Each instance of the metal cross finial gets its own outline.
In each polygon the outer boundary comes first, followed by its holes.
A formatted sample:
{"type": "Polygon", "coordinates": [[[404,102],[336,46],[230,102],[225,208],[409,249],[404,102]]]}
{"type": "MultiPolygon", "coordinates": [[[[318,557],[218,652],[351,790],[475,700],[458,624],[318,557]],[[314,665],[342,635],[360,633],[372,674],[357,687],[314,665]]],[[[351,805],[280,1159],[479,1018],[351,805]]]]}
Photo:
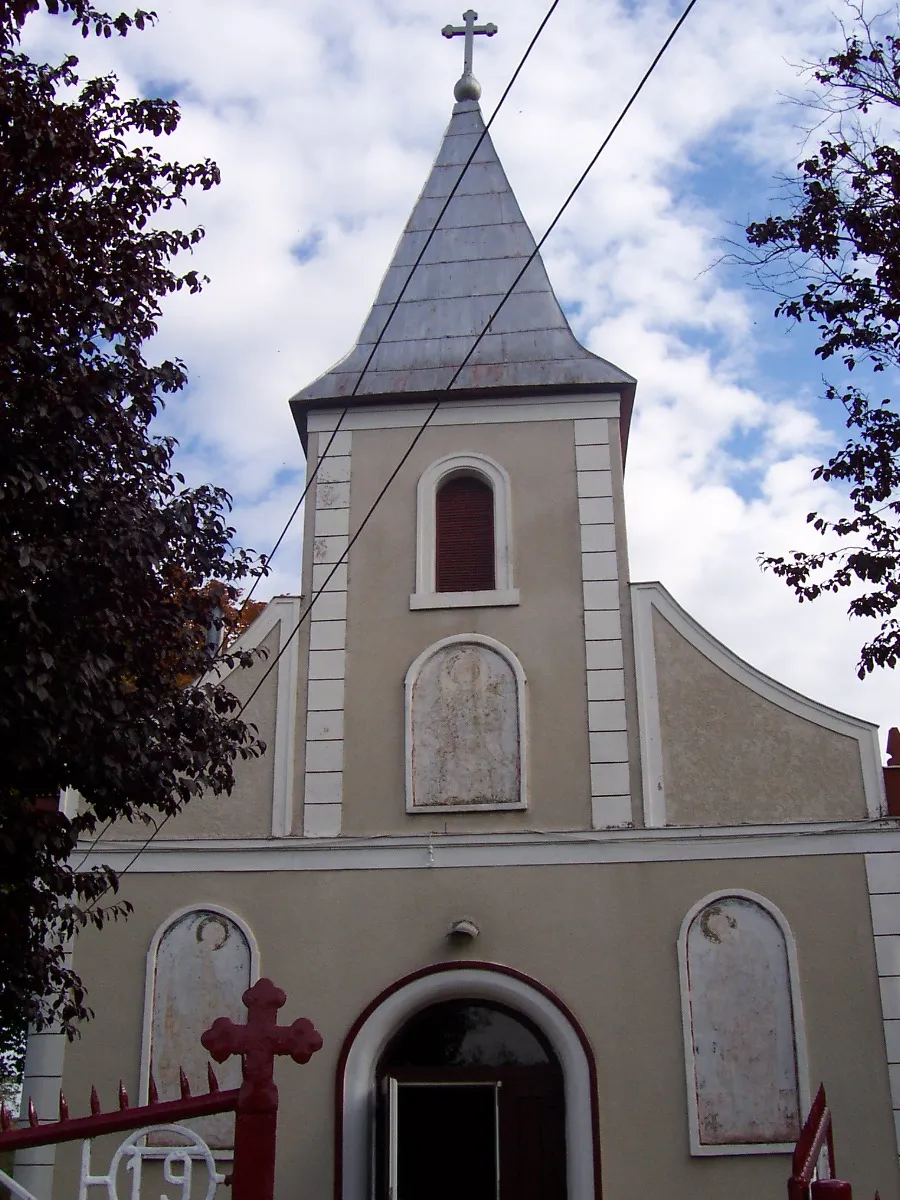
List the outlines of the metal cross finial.
{"type": "Polygon", "coordinates": [[[454,94],[457,101],[470,100],[479,100],[482,88],[472,72],[474,36],[480,33],[492,38],[498,31],[497,26],[491,23],[479,26],[475,24],[478,18],[478,13],[470,9],[463,14],[464,26],[458,27],[447,25],[441,30],[443,36],[448,39],[458,36],[464,36],[464,73],[455,86],[454,94]]]}

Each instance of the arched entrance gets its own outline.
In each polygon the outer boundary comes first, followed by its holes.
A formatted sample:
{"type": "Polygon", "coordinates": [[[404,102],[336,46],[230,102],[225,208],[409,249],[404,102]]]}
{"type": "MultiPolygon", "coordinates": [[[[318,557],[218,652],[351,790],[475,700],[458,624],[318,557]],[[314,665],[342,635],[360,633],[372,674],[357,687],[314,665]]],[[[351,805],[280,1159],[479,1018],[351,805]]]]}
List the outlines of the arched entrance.
{"type": "Polygon", "coordinates": [[[537,1200],[566,1200],[564,1078],[555,1053],[535,1025],[510,1010],[493,1003],[462,999],[439,1002],[416,1013],[390,1041],[377,1067],[378,1102],[376,1125],[376,1196],[381,1200],[537,1200]]]}
{"type": "MultiPolygon", "coordinates": [[[[550,1091],[561,1082],[563,1102],[565,1189],[558,1192],[568,1200],[595,1200],[600,1194],[597,1137],[597,1090],[593,1058],[585,1034],[560,1000],[536,981],[512,969],[488,963],[444,963],[421,971],[395,982],[365,1009],[347,1036],[337,1066],[335,1200],[372,1200],[391,1166],[380,1159],[390,1114],[377,1112],[390,1085],[380,1082],[392,1077],[399,1081],[400,1064],[391,1058],[396,1053],[411,1055],[410,1044],[401,1037],[416,1015],[452,1000],[507,1015],[529,1041],[519,1041],[519,1056],[535,1043],[546,1060],[545,1082],[550,1091]]],[[[482,1089],[482,1133],[489,1127],[489,1090],[482,1089]]],[[[423,1025],[419,1030],[420,1054],[432,1053],[421,1045],[426,1041],[423,1025]]],[[[502,1114],[496,1109],[496,1134],[502,1138],[502,1114]]],[[[429,1066],[410,1070],[453,1069],[446,1064],[444,1068],[429,1066]]],[[[540,1079],[537,1071],[531,1078],[536,1088],[540,1079]]],[[[509,1041],[511,1025],[502,1026],[509,1041]]],[[[492,1083],[472,1078],[472,1083],[492,1083]]]]}

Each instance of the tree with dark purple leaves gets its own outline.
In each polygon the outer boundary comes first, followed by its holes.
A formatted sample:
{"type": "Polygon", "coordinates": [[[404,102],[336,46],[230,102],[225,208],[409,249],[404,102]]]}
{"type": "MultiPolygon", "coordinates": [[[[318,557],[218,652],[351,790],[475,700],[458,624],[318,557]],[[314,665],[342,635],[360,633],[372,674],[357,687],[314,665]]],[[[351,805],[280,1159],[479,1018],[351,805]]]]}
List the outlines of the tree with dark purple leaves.
{"type": "MultiPolygon", "coordinates": [[[[154,822],[176,812],[194,796],[229,792],[235,762],[265,750],[225,685],[206,675],[214,640],[206,635],[239,596],[239,580],[266,566],[233,544],[228,493],[213,486],[189,487],[173,469],[174,442],[151,428],[164,399],[187,383],[181,361],[147,362],[143,348],[157,330],[163,298],[179,290],[199,291],[204,280],[184,263],[204,232],[173,230],[169,216],[193,186],[208,189],[220,180],[215,163],[176,164],[160,157],[157,140],[177,127],[180,111],[171,100],[119,98],[114,77],[80,81],[73,55],[56,66],[36,61],[20,50],[22,24],[41,7],[85,37],[122,35],[155,19],[151,13],[107,15],[85,0],[0,0],[0,609],[3,627],[0,682],[0,1044],[14,1045],[23,1021],[56,1022],[69,1033],[90,1014],[82,985],[65,954],[68,941],[88,922],[98,926],[128,913],[127,903],[105,901],[118,884],[110,869],[79,870],[75,844],[113,820],[154,822]],[[67,817],[55,809],[61,788],[81,794],[77,814],[67,817]]],[[[227,639],[219,661],[246,667],[252,656],[230,652],[227,639]]]]}

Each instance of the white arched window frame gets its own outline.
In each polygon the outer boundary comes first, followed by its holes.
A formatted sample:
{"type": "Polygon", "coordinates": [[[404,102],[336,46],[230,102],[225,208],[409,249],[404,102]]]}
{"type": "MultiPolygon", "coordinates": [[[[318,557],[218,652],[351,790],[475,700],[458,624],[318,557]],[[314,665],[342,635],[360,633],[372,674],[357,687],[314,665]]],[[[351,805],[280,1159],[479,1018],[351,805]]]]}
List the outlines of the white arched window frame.
{"type": "Polygon", "coordinates": [[[160,945],[167,931],[183,918],[193,913],[210,912],[231,922],[245,937],[250,952],[250,987],[260,978],[260,957],[256,939],[249,925],[233,911],[213,903],[195,903],[179,909],[170,914],[154,933],[147,953],[144,996],[140,1081],[141,1103],[148,1103],[150,1070],[152,1053],[152,1038],[157,956],[160,945]]]}
{"type": "Polygon", "coordinates": [[[696,918],[709,906],[730,899],[741,899],[756,904],[773,919],[784,939],[787,956],[801,1122],[810,1108],[809,1070],[796,943],[789,923],[779,908],[764,896],[749,890],[733,888],[713,892],[698,901],[687,913],[681,925],[677,944],[680,982],[690,1144],[691,1154],[695,1156],[715,1156],[793,1153],[795,1142],[739,1143],[712,1145],[701,1142],[696,1088],[694,1043],[687,944],[689,932],[696,918]]]}
{"type": "Polygon", "coordinates": [[[527,808],[527,743],[525,690],[526,678],[523,667],[513,652],[497,640],[484,635],[472,634],[460,634],[442,639],[426,648],[409,667],[405,679],[405,747],[406,769],[406,806],[409,813],[430,812],[518,810],[527,808]],[[514,804],[492,804],[453,806],[449,805],[429,806],[413,804],[414,791],[413,700],[413,689],[423,667],[432,657],[443,649],[454,645],[475,645],[489,648],[503,658],[511,668],[515,676],[519,742],[519,801],[514,804]]]}
{"type": "Polygon", "coordinates": [[[374,1165],[375,1078],[378,1060],[393,1035],[417,1012],[435,1003],[453,999],[484,1000],[500,1003],[530,1019],[548,1039],[561,1065],[564,1078],[567,1166],[567,1200],[596,1200],[598,1194],[595,1158],[596,1086],[584,1044],[568,1015],[546,994],[523,977],[478,964],[431,973],[415,978],[387,996],[359,1025],[347,1050],[339,1094],[341,1125],[339,1136],[342,1165],[341,1200],[371,1200],[374,1165]]]}
{"type": "Polygon", "coordinates": [[[487,456],[474,453],[462,453],[447,456],[431,464],[419,478],[417,493],[416,577],[415,591],[410,597],[410,609],[503,606],[518,605],[519,593],[513,584],[511,534],[511,496],[509,476],[502,466],[487,456]],[[490,486],[493,496],[495,575],[494,590],[458,592],[436,592],[436,496],[441,485],[454,476],[477,476],[490,486]]]}

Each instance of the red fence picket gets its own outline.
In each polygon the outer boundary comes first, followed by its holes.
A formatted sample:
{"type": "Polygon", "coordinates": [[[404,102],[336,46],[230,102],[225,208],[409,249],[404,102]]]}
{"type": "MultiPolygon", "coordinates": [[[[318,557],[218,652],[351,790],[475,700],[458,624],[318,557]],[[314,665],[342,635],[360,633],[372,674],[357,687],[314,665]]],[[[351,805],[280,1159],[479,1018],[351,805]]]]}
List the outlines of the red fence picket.
{"type": "Polygon", "coordinates": [[[12,1115],[0,1105],[0,1152],[78,1140],[232,1111],[236,1114],[234,1156],[231,1180],[233,1200],[274,1200],[275,1159],[277,1135],[278,1092],[274,1080],[274,1056],[283,1054],[304,1065],[322,1045],[322,1038],[308,1019],[300,1017],[289,1026],[277,1026],[277,1012],[286,1002],[286,994],[265,977],[242,995],[248,1014],[247,1023],[241,1026],[222,1016],[201,1036],[201,1045],[220,1063],[236,1053],[242,1057],[242,1083],[240,1088],[221,1092],[211,1065],[208,1069],[208,1093],[193,1096],[183,1070],[181,1074],[181,1099],[159,1102],[151,1074],[149,1104],[131,1107],[124,1087],[120,1082],[118,1111],[101,1113],[96,1090],[92,1088],[90,1117],[70,1118],[65,1097],[60,1091],[59,1120],[40,1124],[32,1102],[28,1103],[29,1125],[12,1129],[12,1115]]]}
{"type": "MultiPolygon", "coordinates": [[[[850,1183],[836,1178],[832,1117],[826,1098],[824,1086],[821,1084],[795,1146],[792,1161],[792,1173],[787,1185],[789,1200],[852,1200],[852,1189],[850,1183]],[[823,1151],[827,1154],[824,1166],[828,1176],[821,1175],[818,1169],[823,1151]]],[[[879,1195],[876,1191],[874,1200],[879,1200],[879,1195]]]]}
{"type": "Polygon", "coordinates": [[[792,1172],[787,1184],[789,1200],[810,1200],[810,1189],[822,1151],[827,1148],[828,1179],[835,1179],[835,1165],[831,1112],[827,1105],[824,1085],[821,1084],[795,1146],[792,1159],[792,1172]]]}

